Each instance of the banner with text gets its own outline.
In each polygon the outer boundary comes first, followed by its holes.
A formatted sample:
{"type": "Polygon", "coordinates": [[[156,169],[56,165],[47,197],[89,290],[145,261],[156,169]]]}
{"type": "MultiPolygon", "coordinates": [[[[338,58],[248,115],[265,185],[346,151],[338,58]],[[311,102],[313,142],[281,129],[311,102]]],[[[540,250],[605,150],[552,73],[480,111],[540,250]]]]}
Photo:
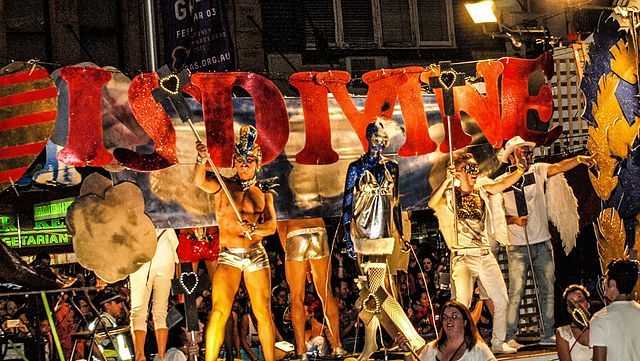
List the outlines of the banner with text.
{"type": "Polygon", "coordinates": [[[162,13],[165,55],[165,62],[174,70],[180,70],[187,67],[191,72],[199,71],[221,71],[234,70],[235,64],[233,46],[226,16],[227,16],[223,2],[219,0],[162,0],[162,13]]]}

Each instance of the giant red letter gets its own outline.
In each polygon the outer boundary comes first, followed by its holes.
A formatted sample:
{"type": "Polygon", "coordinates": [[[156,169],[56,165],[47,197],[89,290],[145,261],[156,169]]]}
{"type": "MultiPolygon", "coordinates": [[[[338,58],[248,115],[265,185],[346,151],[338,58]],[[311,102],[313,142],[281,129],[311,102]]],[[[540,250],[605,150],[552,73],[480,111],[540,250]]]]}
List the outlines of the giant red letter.
{"type": "Polygon", "coordinates": [[[95,67],[67,66],[60,70],[61,77],[67,82],[69,91],[69,127],[67,144],[57,153],[57,159],[67,164],[75,166],[84,166],[88,165],[97,166],[110,165],[114,158],[103,145],[102,128],[102,88],[111,78],[111,72],[95,67]]]}
{"type": "Polygon", "coordinates": [[[165,112],[161,104],[154,100],[151,91],[159,87],[159,80],[156,73],[137,75],[131,83],[129,89],[129,103],[136,120],[154,142],[155,148],[153,154],[141,154],[125,148],[116,148],[113,155],[120,163],[129,168],[138,171],[153,171],[163,169],[178,163],[176,152],[176,137],[175,130],[169,117],[165,112]]]}
{"type": "MultiPolygon", "coordinates": [[[[258,142],[261,147],[264,165],[273,160],[284,150],[289,134],[289,128],[288,115],[282,95],[273,83],[260,75],[250,73],[230,72],[228,73],[197,73],[192,76],[191,81],[200,91],[207,137],[207,147],[215,164],[224,167],[230,167],[234,144],[233,121],[232,88],[236,86],[242,88],[248,92],[253,99],[255,107],[255,122],[258,133],[258,142]]],[[[197,98],[197,95],[187,90],[192,95],[197,98]]]]}
{"type": "Polygon", "coordinates": [[[300,93],[301,102],[303,110],[305,129],[305,146],[296,156],[296,162],[303,164],[332,164],[338,161],[339,156],[332,147],[331,140],[331,131],[327,98],[328,92],[327,88],[316,83],[316,78],[317,72],[303,72],[293,74],[289,79],[290,84],[294,86],[300,93]]]}

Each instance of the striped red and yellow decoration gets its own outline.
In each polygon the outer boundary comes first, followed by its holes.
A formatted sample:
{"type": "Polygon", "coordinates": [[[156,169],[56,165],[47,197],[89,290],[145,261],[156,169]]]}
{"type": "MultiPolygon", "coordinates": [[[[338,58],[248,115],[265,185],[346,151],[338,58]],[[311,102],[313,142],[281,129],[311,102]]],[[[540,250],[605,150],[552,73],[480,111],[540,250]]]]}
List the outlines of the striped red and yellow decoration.
{"type": "Polygon", "coordinates": [[[21,177],[45,146],[55,125],[57,109],[57,90],[54,83],[46,70],[40,67],[35,67],[32,72],[29,65],[25,71],[17,72],[0,76],[0,190],[4,190],[21,177]]]}

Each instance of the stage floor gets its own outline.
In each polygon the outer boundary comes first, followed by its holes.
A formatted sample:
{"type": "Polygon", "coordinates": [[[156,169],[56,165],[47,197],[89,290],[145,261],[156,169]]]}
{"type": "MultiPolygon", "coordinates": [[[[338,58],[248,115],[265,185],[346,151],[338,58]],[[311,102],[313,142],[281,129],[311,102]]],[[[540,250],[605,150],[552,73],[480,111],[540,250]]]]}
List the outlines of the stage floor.
{"type": "Polygon", "coordinates": [[[511,360],[526,361],[544,361],[557,360],[558,358],[556,350],[554,346],[540,346],[537,345],[533,346],[529,346],[522,349],[516,354],[504,355],[496,355],[496,359],[503,361],[511,360]]]}

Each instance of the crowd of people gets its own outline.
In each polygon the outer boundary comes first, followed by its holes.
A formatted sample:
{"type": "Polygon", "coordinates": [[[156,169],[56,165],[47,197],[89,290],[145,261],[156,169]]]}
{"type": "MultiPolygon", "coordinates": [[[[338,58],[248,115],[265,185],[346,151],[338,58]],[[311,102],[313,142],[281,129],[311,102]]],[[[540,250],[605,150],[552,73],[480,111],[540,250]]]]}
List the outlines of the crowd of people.
{"type": "MultiPolygon", "coordinates": [[[[414,245],[417,258],[412,258],[407,272],[397,275],[397,286],[400,300],[414,327],[429,342],[438,339],[425,350],[426,360],[433,360],[432,355],[441,354],[445,359],[464,354],[458,347],[469,350],[471,359],[490,360],[491,324],[492,314],[477,296],[471,311],[461,303],[452,300],[446,286],[433,282],[438,274],[447,271],[446,264],[438,262],[447,255],[439,253],[434,241],[414,245]],[[461,341],[450,335],[462,333],[461,341]],[[436,336],[435,328],[440,329],[440,338],[436,336]],[[464,320],[462,325],[457,325],[456,320],[464,320]]],[[[604,295],[613,305],[597,313],[591,320],[591,314],[600,302],[582,285],[571,285],[564,291],[562,303],[566,315],[555,330],[558,354],[561,361],[575,361],[592,360],[594,350],[599,353],[615,352],[627,342],[636,342],[633,332],[617,331],[621,323],[632,325],[638,306],[632,299],[638,267],[634,262],[618,260],[609,265],[607,277],[602,284],[604,295]]],[[[97,321],[94,305],[108,322],[107,328],[127,344],[124,359],[133,359],[133,346],[126,326],[130,324],[130,293],[127,282],[107,286],[103,291],[83,294],[65,293],[56,296],[53,311],[57,331],[66,359],[74,352],[74,358],[85,359],[89,355],[91,331],[96,327],[97,321]]],[[[49,323],[35,297],[13,296],[0,298],[0,317],[3,335],[18,343],[25,343],[24,352],[29,360],[58,360],[49,323]]],[[[331,283],[339,310],[340,336],[343,345],[349,353],[357,351],[354,347],[363,340],[362,325],[356,305],[359,291],[354,281],[356,275],[354,266],[344,254],[338,253],[332,256],[331,283]]],[[[225,341],[220,357],[226,359],[262,360],[263,357],[246,289],[241,285],[234,299],[232,313],[225,327],[225,341]]],[[[290,292],[286,280],[282,253],[270,252],[272,292],[271,304],[277,340],[296,344],[291,320],[290,292]]],[[[190,343],[190,338],[184,327],[184,308],[179,295],[171,295],[168,306],[168,342],[164,360],[186,360],[187,355],[204,349],[204,333],[196,339],[197,347],[190,343]]],[[[305,315],[305,344],[311,355],[326,356],[328,351],[327,328],[322,304],[316,293],[313,282],[306,282],[304,303],[305,315]]],[[[211,311],[211,289],[200,292],[198,299],[198,317],[203,332],[211,311]]],[[[153,318],[149,318],[145,355],[157,355],[153,318]]],[[[91,350],[96,361],[104,354],[108,360],[108,347],[91,350]]],[[[107,344],[105,337],[98,332],[98,345],[107,344]]],[[[395,341],[389,335],[386,346],[391,348],[395,341]]],[[[206,278],[206,268],[202,267],[198,271],[206,278]]]]}

